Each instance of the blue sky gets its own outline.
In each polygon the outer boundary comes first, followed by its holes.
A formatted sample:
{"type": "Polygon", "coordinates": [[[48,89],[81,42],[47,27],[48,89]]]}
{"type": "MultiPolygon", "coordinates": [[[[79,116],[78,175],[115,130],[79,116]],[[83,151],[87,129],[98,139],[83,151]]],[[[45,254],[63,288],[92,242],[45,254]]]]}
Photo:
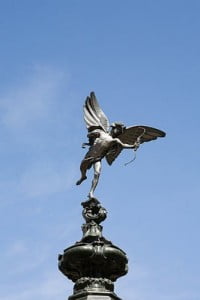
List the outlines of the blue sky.
{"type": "Polygon", "coordinates": [[[81,202],[86,199],[93,174],[79,187],[74,185],[79,176],[79,164],[85,153],[81,146],[86,139],[86,130],[82,115],[82,106],[87,95],[94,90],[103,109],[111,121],[122,121],[127,125],[143,124],[159,128],[167,132],[167,137],[141,146],[134,163],[124,168],[124,163],[133,157],[132,151],[125,150],[111,168],[104,161],[102,175],[96,193],[97,197],[108,210],[108,217],[104,224],[104,235],[125,251],[129,258],[129,273],[115,283],[115,290],[119,297],[128,300],[200,300],[199,216],[200,204],[199,170],[200,160],[199,156],[200,66],[199,54],[200,50],[200,2],[194,0],[134,1],[88,1],[7,0],[0,3],[0,38],[1,42],[0,67],[0,125],[1,130],[0,149],[1,164],[0,179],[1,269],[0,300],[66,299],[72,292],[72,283],[57,271],[57,254],[81,238],[81,202]]]}

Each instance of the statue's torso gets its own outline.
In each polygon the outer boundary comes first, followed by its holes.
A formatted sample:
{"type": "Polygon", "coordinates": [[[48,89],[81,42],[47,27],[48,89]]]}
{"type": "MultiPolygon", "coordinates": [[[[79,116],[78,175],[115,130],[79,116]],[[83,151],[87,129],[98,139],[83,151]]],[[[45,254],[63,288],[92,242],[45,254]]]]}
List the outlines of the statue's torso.
{"type": "Polygon", "coordinates": [[[96,138],[93,145],[90,148],[86,156],[89,157],[89,156],[94,157],[94,158],[99,157],[103,158],[106,154],[113,144],[113,139],[109,134],[102,131],[101,130],[99,137],[96,138]]]}

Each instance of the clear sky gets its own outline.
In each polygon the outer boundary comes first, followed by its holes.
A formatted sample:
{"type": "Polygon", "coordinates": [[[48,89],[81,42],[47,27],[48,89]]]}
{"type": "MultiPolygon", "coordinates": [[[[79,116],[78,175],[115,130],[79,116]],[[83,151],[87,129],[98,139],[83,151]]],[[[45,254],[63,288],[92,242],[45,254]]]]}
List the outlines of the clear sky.
{"type": "Polygon", "coordinates": [[[127,125],[143,124],[159,128],[167,132],[167,138],[141,145],[135,162],[125,167],[124,163],[133,158],[133,151],[125,150],[111,168],[104,161],[102,175],[95,195],[108,210],[108,217],[104,224],[104,235],[125,251],[129,258],[129,274],[116,282],[115,289],[118,296],[125,300],[200,300],[200,243],[199,238],[200,184],[199,180],[200,152],[199,132],[200,96],[200,1],[196,0],[145,0],[108,0],[70,0],[1,0],[0,5],[0,157],[1,164],[0,177],[1,276],[0,285],[0,300],[46,300],[65,299],[72,294],[73,284],[57,270],[57,255],[82,237],[81,226],[83,222],[80,203],[85,200],[90,187],[92,172],[80,187],[74,185],[79,176],[79,164],[85,153],[81,146],[86,140],[86,130],[82,115],[82,106],[87,95],[94,90],[103,109],[111,121],[122,121],[127,125]]]}

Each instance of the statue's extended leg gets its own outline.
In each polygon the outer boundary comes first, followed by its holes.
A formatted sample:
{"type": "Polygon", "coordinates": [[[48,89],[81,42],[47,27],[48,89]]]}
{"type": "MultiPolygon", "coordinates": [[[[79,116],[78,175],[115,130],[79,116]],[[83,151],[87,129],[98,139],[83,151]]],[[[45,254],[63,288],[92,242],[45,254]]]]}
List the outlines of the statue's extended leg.
{"type": "Polygon", "coordinates": [[[97,161],[99,162],[94,163],[93,167],[94,169],[94,177],[92,183],[91,189],[89,193],[89,197],[92,198],[94,197],[94,191],[98,183],[100,174],[101,172],[101,161],[97,161]]]}
{"type": "Polygon", "coordinates": [[[87,171],[87,164],[85,162],[87,161],[83,160],[80,166],[81,176],[81,177],[76,183],[76,185],[80,185],[85,179],[87,179],[86,173],[87,171]]]}

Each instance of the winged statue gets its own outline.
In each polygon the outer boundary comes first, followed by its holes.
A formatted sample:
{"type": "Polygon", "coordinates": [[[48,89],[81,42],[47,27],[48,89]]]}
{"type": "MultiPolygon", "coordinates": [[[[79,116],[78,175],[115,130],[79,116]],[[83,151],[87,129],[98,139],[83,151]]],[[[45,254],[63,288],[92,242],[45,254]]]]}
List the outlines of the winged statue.
{"type": "Polygon", "coordinates": [[[88,169],[90,169],[93,165],[94,171],[94,176],[92,182],[91,188],[88,197],[90,198],[94,198],[94,192],[98,183],[101,171],[101,161],[104,157],[109,165],[111,165],[121,152],[124,149],[132,149],[135,151],[139,148],[140,144],[154,140],[160,137],[165,137],[166,133],[158,129],[147,126],[142,125],[138,125],[129,127],[124,126],[124,124],[115,122],[111,126],[107,117],[102,110],[97,100],[94,92],[91,92],[89,96],[86,98],[85,103],[83,107],[84,113],[84,118],[88,132],[88,143],[83,143],[82,148],[89,146],[89,149],[81,163],[80,168],[81,173],[81,177],[76,184],[79,185],[87,178],[86,174],[88,169]]]}

